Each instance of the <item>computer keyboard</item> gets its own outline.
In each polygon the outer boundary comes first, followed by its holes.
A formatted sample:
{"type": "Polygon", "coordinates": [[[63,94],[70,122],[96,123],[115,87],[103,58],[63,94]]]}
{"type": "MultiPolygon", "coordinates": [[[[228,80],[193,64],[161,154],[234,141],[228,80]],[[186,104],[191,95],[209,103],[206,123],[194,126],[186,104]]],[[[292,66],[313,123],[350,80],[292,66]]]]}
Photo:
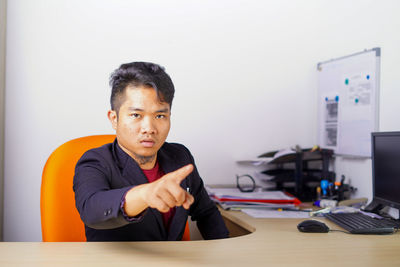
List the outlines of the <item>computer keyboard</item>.
{"type": "Polygon", "coordinates": [[[373,218],[364,214],[358,212],[356,213],[331,213],[325,214],[325,217],[348,231],[353,234],[390,234],[395,232],[399,229],[400,223],[393,220],[385,219],[381,219],[373,218]]]}

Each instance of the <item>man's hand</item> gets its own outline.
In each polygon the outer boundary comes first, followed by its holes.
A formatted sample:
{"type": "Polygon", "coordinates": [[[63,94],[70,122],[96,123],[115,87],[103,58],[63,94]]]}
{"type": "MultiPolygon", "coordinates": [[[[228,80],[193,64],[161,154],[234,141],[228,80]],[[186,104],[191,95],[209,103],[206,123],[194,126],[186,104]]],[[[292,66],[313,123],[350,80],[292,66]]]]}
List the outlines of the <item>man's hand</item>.
{"type": "Polygon", "coordinates": [[[162,212],[168,212],[171,207],[182,206],[186,209],[189,209],[190,205],[195,201],[192,195],[181,187],[180,184],[193,170],[193,165],[189,164],[173,172],[167,174],[154,182],[134,187],[128,192],[125,198],[126,200],[124,208],[128,216],[135,216],[148,207],[154,208],[162,212]]]}
{"type": "Polygon", "coordinates": [[[162,177],[156,181],[148,184],[148,186],[141,193],[141,197],[149,207],[154,208],[162,212],[168,212],[169,209],[178,206],[182,206],[186,209],[188,209],[194,200],[193,196],[191,195],[185,190],[180,186],[181,181],[187,177],[193,170],[193,165],[189,164],[173,172],[167,174],[162,177]]]}

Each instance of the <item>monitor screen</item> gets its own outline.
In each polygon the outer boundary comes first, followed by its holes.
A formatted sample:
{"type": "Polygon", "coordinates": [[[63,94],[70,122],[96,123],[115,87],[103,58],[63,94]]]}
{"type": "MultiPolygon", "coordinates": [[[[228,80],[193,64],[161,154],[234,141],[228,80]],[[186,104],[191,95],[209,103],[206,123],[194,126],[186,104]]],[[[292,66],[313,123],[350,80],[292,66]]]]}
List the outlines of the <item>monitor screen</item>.
{"type": "Polygon", "coordinates": [[[372,153],[373,187],[373,203],[394,207],[395,208],[400,209],[400,132],[377,132],[372,134],[372,153]]]}

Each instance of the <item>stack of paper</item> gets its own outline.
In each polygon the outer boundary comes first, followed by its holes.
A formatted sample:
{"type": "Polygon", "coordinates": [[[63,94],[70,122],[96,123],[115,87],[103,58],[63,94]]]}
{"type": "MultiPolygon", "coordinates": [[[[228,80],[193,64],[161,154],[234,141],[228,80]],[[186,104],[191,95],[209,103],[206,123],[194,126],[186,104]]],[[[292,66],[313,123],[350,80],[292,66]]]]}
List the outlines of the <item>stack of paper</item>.
{"type": "Polygon", "coordinates": [[[244,209],[243,212],[254,218],[309,218],[310,216],[308,212],[300,211],[283,211],[268,209],[244,209]]]}
{"type": "Polygon", "coordinates": [[[207,187],[207,190],[210,196],[213,200],[221,205],[224,209],[235,208],[284,208],[293,207],[301,203],[298,199],[285,193],[281,191],[267,191],[245,192],[241,192],[236,188],[211,188],[207,187]]]}

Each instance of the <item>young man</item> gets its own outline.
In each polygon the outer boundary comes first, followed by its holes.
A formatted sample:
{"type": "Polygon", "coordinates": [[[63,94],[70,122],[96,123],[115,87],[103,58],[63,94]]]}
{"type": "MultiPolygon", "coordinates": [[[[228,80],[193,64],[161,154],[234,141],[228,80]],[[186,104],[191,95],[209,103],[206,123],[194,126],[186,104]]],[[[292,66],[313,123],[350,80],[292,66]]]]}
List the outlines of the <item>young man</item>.
{"type": "Polygon", "coordinates": [[[143,62],[135,62],[121,65],[111,76],[110,83],[112,88],[111,101],[111,109],[108,113],[108,117],[117,134],[114,142],[86,152],[76,165],[73,189],[75,193],[76,206],[85,225],[87,241],[136,241],[181,240],[188,216],[197,221],[197,225],[204,239],[228,238],[228,231],[216,206],[210,199],[195,166],[193,158],[188,149],[182,145],[165,142],[170,128],[171,106],[175,90],[172,81],[163,68],[156,64],[143,62]]]}

